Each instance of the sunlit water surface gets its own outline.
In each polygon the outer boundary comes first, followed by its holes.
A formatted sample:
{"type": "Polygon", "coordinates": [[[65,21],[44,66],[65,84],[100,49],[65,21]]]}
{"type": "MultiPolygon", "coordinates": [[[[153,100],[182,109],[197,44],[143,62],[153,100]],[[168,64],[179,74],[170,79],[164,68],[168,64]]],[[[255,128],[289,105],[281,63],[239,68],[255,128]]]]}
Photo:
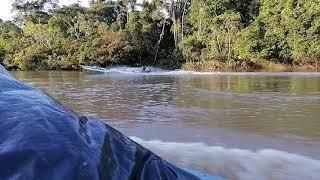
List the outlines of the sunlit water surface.
{"type": "MultiPolygon", "coordinates": [[[[251,73],[243,74],[239,73],[193,74],[185,73],[159,74],[125,74],[117,73],[99,74],[84,72],[13,72],[18,78],[29,83],[55,98],[65,105],[81,115],[94,116],[104,121],[167,159],[183,166],[195,168],[224,176],[230,179],[250,179],[250,176],[242,176],[233,171],[232,167],[226,167],[226,163],[236,164],[235,160],[242,166],[249,156],[254,163],[250,162],[253,169],[259,167],[259,161],[268,162],[273,158],[285,157],[290,160],[285,160],[286,165],[292,159],[297,169],[284,170],[288,177],[276,176],[268,179],[277,179],[306,178],[300,175],[310,175],[309,179],[320,176],[320,144],[320,74],[285,74],[251,73]],[[309,171],[304,170],[306,161],[300,162],[291,156],[301,155],[311,158],[315,165],[308,161],[309,171]],[[231,162],[227,162],[228,153],[237,157],[231,162]],[[233,152],[230,148],[243,149],[239,152],[233,152]],[[272,149],[271,153],[262,151],[264,149],[272,149]],[[223,168],[215,165],[224,163],[223,168]],[[250,151],[241,152],[245,149],[250,151]],[[283,152],[272,152],[275,150],[283,152]]],[[[258,170],[249,173],[254,178],[258,170]]],[[[278,166],[272,162],[271,167],[278,166]]]]}

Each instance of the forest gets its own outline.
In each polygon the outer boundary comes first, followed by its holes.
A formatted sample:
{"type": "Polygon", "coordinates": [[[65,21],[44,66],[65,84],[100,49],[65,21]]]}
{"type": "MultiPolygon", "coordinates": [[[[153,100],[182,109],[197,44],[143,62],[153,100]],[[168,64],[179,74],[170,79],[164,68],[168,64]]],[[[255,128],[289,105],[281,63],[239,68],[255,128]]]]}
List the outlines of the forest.
{"type": "Polygon", "coordinates": [[[103,0],[92,0],[89,7],[83,7],[78,4],[74,4],[67,6],[59,6],[57,0],[14,0],[12,6],[14,17],[12,21],[0,21],[0,63],[12,70],[77,70],[83,65],[106,67],[111,66],[155,66],[167,69],[220,70],[283,70],[289,68],[294,69],[317,70],[320,63],[320,0],[174,0],[149,0],[144,1],[128,0],[107,1],[103,0]]]}

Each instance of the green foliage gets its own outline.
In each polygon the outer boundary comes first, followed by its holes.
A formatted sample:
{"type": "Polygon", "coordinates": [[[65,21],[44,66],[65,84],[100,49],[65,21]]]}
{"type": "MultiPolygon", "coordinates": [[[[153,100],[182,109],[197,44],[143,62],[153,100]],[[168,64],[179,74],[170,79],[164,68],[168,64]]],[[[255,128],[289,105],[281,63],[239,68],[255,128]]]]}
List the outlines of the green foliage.
{"type": "Polygon", "coordinates": [[[128,42],[127,38],[125,34],[121,32],[115,32],[109,29],[107,25],[103,23],[98,25],[97,30],[98,32],[91,37],[91,41],[82,42],[78,50],[77,54],[80,64],[95,65],[102,66],[104,67],[110,65],[114,65],[121,64],[123,60],[127,58],[129,51],[128,42]]]}
{"type": "Polygon", "coordinates": [[[47,22],[50,17],[50,15],[44,10],[49,7],[54,8],[57,6],[57,2],[54,0],[14,0],[12,5],[15,12],[16,13],[14,18],[16,23],[23,24],[25,23],[23,22],[30,21],[40,23],[47,23],[47,22]]]}
{"type": "Polygon", "coordinates": [[[288,1],[286,9],[287,17],[286,27],[291,30],[288,33],[288,41],[289,45],[292,50],[292,57],[296,60],[312,59],[319,61],[320,59],[320,5],[319,1],[315,0],[305,1],[300,0],[294,1],[290,0],[292,1],[288,1]]]}
{"type": "Polygon", "coordinates": [[[241,31],[240,37],[237,42],[237,50],[241,58],[247,58],[252,59],[257,58],[261,58],[269,60],[276,60],[282,62],[302,61],[304,60],[311,59],[319,61],[320,27],[319,21],[320,15],[320,3],[316,0],[284,0],[280,1],[270,0],[264,0],[260,9],[259,15],[253,23],[252,23],[246,28],[241,31]]]}
{"type": "Polygon", "coordinates": [[[180,47],[185,57],[189,60],[193,61],[216,60],[223,61],[227,59],[231,60],[234,54],[234,44],[241,26],[241,17],[239,12],[234,11],[231,5],[231,1],[227,0],[223,0],[215,1],[209,0],[205,1],[199,0],[195,0],[191,3],[189,16],[188,21],[192,26],[192,31],[190,35],[182,41],[180,47]]]}
{"type": "Polygon", "coordinates": [[[211,69],[225,67],[235,69],[250,66],[257,67],[268,62],[276,64],[283,63],[299,65],[307,63],[317,68],[320,60],[320,4],[318,0],[245,0],[241,1],[227,0],[191,0],[163,1],[159,0],[145,1],[140,5],[136,1],[123,0],[115,1],[97,0],[91,1],[90,7],[82,7],[77,4],[68,6],[58,7],[55,0],[15,0],[13,6],[16,16],[14,22],[4,22],[0,20],[0,62],[6,65],[9,69],[34,70],[50,69],[55,70],[68,70],[79,69],[80,65],[112,66],[117,65],[155,65],[170,68],[177,68],[187,62],[186,66],[211,69]]]}

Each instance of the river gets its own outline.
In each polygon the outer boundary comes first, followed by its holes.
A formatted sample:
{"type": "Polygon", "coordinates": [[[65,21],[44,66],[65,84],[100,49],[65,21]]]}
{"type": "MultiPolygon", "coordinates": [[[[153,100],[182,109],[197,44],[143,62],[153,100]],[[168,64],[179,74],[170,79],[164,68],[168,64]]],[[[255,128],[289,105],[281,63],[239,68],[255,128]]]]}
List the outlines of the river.
{"type": "Polygon", "coordinates": [[[320,111],[320,74],[316,73],[210,73],[159,73],[155,74],[133,73],[114,73],[100,74],[85,72],[14,72],[17,78],[32,85],[60,101],[63,104],[81,115],[92,116],[102,120],[138,142],[154,151],[166,159],[180,165],[218,174],[231,179],[255,179],[252,174],[245,176],[234,169],[242,163],[253,162],[245,168],[255,168],[254,174],[258,172],[257,168],[277,168],[288,175],[284,178],[280,176],[272,179],[296,179],[306,177],[320,177],[320,111]],[[280,169],[289,163],[296,168],[280,169]],[[259,160],[267,165],[259,165],[259,160]],[[224,167],[216,167],[222,163],[224,167]],[[230,175],[225,175],[227,170],[230,175]],[[266,163],[271,161],[271,165],[266,163]]]}

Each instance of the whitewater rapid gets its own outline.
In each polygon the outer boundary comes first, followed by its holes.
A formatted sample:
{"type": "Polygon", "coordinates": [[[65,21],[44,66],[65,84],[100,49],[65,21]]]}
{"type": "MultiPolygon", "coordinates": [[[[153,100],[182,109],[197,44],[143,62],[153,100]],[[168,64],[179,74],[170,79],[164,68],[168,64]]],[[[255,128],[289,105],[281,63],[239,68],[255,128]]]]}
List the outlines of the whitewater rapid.
{"type": "Polygon", "coordinates": [[[102,68],[94,66],[81,66],[82,69],[88,71],[102,73],[117,73],[121,74],[138,75],[233,75],[237,76],[241,75],[248,76],[252,75],[257,76],[305,76],[320,77],[320,72],[200,72],[196,71],[176,70],[166,70],[159,68],[153,67],[147,66],[149,67],[136,67],[120,66],[116,67],[102,68]]]}
{"type": "Polygon", "coordinates": [[[209,146],[203,143],[191,143],[169,142],[164,142],[160,140],[154,140],[148,141],[135,137],[130,137],[131,139],[149,149],[165,159],[181,167],[189,168],[209,173],[223,177],[230,180],[312,180],[316,180],[320,179],[320,161],[318,160],[309,158],[304,156],[271,149],[266,149],[257,151],[253,151],[241,149],[229,149],[217,146],[209,146]]]}

